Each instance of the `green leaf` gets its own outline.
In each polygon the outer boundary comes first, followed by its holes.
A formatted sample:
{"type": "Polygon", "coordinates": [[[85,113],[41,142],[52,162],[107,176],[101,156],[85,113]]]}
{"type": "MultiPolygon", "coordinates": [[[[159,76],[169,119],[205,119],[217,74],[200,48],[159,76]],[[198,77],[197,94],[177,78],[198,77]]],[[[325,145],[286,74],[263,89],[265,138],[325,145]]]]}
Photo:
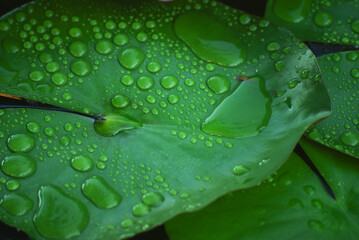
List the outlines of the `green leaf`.
{"type": "Polygon", "coordinates": [[[28,211],[19,211],[23,216],[15,216],[3,206],[0,219],[23,230],[34,238],[114,239],[126,237],[153,227],[182,212],[202,207],[227,192],[256,185],[273,172],[285,161],[307,127],[330,113],[330,101],[324,86],[313,54],[287,31],[258,18],[214,2],[203,1],[162,3],[157,1],[68,1],[37,1],[0,18],[0,40],[3,44],[0,50],[1,76],[9,76],[0,81],[0,92],[52,104],[76,111],[103,116],[103,121],[63,112],[15,109],[0,112],[0,157],[6,167],[0,174],[2,180],[0,196],[4,198],[12,192],[24,195],[33,202],[33,208],[26,199],[21,201],[28,211]],[[36,162],[36,170],[23,171],[16,162],[7,160],[15,156],[31,165],[33,158],[36,162]],[[188,31],[193,25],[194,19],[197,31],[188,31]],[[19,172],[27,178],[16,177],[19,172]],[[48,229],[43,223],[51,224],[48,229]]]}
{"type": "Polygon", "coordinates": [[[359,213],[358,199],[359,195],[359,189],[356,183],[359,176],[359,166],[355,159],[316,143],[306,140],[302,140],[301,145],[327,181],[335,193],[336,201],[331,197],[316,176],[300,157],[293,153],[289,159],[278,171],[257,187],[228,194],[200,211],[181,215],[166,223],[166,228],[171,240],[214,239],[318,239],[336,239],[340,236],[344,239],[357,239],[359,235],[358,227],[359,213]]]}
{"type": "Polygon", "coordinates": [[[269,20],[289,30],[297,37],[302,40],[309,41],[346,44],[355,45],[359,45],[359,18],[357,13],[359,9],[358,4],[354,1],[338,0],[334,1],[300,0],[293,0],[290,5],[286,0],[269,0],[267,4],[265,16],[269,20]]]}
{"type": "Polygon", "coordinates": [[[320,67],[333,104],[333,114],[327,119],[317,124],[307,131],[306,135],[312,139],[330,147],[355,157],[359,158],[359,132],[358,130],[359,118],[357,110],[357,104],[359,100],[357,91],[357,87],[359,76],[359,52],[351,51],[353,52],[342,52],[320,57],[318,61],[320,67]]]}

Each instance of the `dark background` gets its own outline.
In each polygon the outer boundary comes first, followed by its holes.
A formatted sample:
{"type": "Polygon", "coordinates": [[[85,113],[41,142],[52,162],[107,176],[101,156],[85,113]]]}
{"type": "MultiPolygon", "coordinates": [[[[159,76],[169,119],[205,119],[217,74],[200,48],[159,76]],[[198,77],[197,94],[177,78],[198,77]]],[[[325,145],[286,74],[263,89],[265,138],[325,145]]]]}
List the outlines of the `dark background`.
{"type": "MultiPolygon", "coordinates": [[[[240,9],[247,12],[259,16],[264,16],[265,5],[267,0],[252,0],[248,1],[240,0],[221,0],[219,1],[235,8],[240,9]]],[[[0,221],[0,240],[32,240],[23,233],[15,228],[10,227],[0,221]]],[[[160,226],[149,231],[135,236],[135,237],[128,239],[131,240],[167,240],[169,239],[166,233],[163,225],[160,226]]],[[[0,0],[0,16],[1,16],[18,7],[26,3],[31,2],[28,0],[0,0]]],[[[0,98],[0,104],[6,104],[6,102],[1,102],[2,101],[0,98]]]]}

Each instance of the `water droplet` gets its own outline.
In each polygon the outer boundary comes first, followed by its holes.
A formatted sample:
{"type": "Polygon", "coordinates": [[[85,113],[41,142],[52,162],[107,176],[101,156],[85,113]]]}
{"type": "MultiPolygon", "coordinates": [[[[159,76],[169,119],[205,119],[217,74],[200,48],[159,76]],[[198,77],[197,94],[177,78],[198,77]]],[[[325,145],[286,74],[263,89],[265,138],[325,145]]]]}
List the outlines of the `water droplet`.
{"type": "Polygon", "coordinates": [[[334,20],[333,16],[331,14],[327,12],[320,12],[316,14],[314,20],[315,24],[320,27],[325,27],[329,26],[333,24],[334,20]]]}
{"type": "Polygon", "coordinates": [[[77,59],[72,62],[70,66],[71,71],[76,75],[82,77],[87,76],[91,71],[91,67],[90,63],[89,63],[85,60],[81,59],[77,59]]]}
{"type": "Polygon", "coordinates": [[[127,44],[129,42],[129,38],[124,34],[117,34],[114,38],[114,43],[119,46],[123,46],[127,44]]]}
{"type": "Polygon", "coordinates": [[[141,216],[145,215],[149,213],[150,209],[148,205],[141,203],[137,203],[139,204],[134,205],[132,209],[133,215],[136,216],[141,216]]]}
{"type": "Polygon", "coordinates": [[[97,176],[93,176],[85,181],[82,186],[82,191],[84,195],[98,207],[100,208],[107,209],[113,208],[119,205],[122,199],[121,195],[114,190],[102,177],[97,176]]]}
{"type": "Polygon", "coordinates": [[[33,219],[34,225],[41,235],[47,238],[67,239],[76,236],[80,235],[83,230],[87,227],[89,220],[89,215],[85,206],[79,201],[65,194],[60,188],[51,185],[41,186],[38,194],[39,198],[39,205],[37,210],[33,219]]]}
{"type": "Polygon", "coordinates": [[[39,124],[35,122],[29,122],[26,126],[28,131],[31,133],[37,133],[39,132],[41,128],[39,124]]]}
{"type": "Polygon", "coordinates": [[[303,21],[310,10],[311,4],[311,0],[291,0],[291,2],[289,5],[287,0],[275,0],[273,6],[273,10],[276,15],[283,20],[286,21],[290,23],[298,23],[303,21]]]}
{"type": "Polygon", "coordinates": [[[87,45],[83,42],[79,41],[75,41],[70,45],[69,49],[70,53],[75,57],[81,57],[85,56],[88,50],[88,49],[87,45]]]}
{"type": "Polygon", "coordinates": [[[106,55],[111,53],[114,49],[114,47],[112,43],[108,40],[102,40],[98,42],[95,46],[96,51],[100,54],[106,55]]]}
{"type": "Polygon", "coordinates": [[[72,27],[74,28],[70,28],[69,31],[69,35],[72,37],[77,38],[81,36],[82,34],[82,33],[81,29],[80,29],[76,27],[72,27]]]}
{"type": "Polygon", "coordinates": [[[6,182],[6,188],[10,191],[15,191],[19,189],[20,187],[20,183],[16,180],[10,180],[6,182]]]}
{"type": "Polygon", "coordinates": [[[239,138],[255,136],[259,134],[267,125],[271,115],[271,100],[270,95],[266,92],[264,79],[257,77],[244,81],[236,88],[234,92],[220,102],[218,106],[214,109],[210,115],[202,124],[202,130],[207,133],[221,136],[239,138]]]}
{"type": "Polygon", "coordinates": [[[4,209],[9,213],[15,216],[22,216],[26,214],[32,210],[34,204],[32,200],[26,196],[22,194],[16,193],[7,193],[0,201],[0,206],[4,209]]]}
{"type": "Polygon", "coordinates": [[[114,96],[111,101],[112,106],[116,108],[121,109],[125,108],[130,104],[130,100],[127,96],[120,94],[115,96],[114,96]]]}
{"type": "Polygon", "coordinates": [[[71,164],[72,168],[73,168],[78,171],[82,172],[91,171],[89,170],[93,169],[93,164],[92,160],[88,157],[84,155],[80,155],[73,157],[71,160],[71,164]]]}
{"type": "Polygon", "coordinates": [[[150,76],[144,75],[140,77],[139,77],[137,81],[137,86],[142,90],[147,90],[153,87],[154,85],[154,79],[150,76]]]}
{"type": "Polygon", "coordinates": [[[239,164],[240,165],[235,165],[232,169],[232,173],[237,176],[241,176],[245,174],[249,171],[249,169],[245,167],[244,166],[239,164]]]}
{"type": "Polygon", "coordinates": [[[37,167],[35,159],[34,159],[30,156],[26,154],[19,153],[15,153],[8,156],[4,159],[2,160],[1,164],[1,168],[4,173],[8,175],[13,177],[22,178],[30,176],[35,172],[37,167]]]}
{"type": "Polygon", "coordinates": [[[50,73],[54,73],[58,71],[59,71],[60,67],[60,65],[56,62],[49,62],[48,64],[47,62],[45,69],[46,67],[46,71],[50,73]]]}
{"type": "Polygon", "coordinates": [[[45,79],[45,73],[41,71],[37,70],[35,70],[31,72],[30,75],[31,76],[29,76],[32,81],[37,82],[41,81],[45,79]]]}
{"type": "Polygon", "coordinates": [[[128,47],[120,52],[119,57],[119,63],[124,67],[131,70],[134,69],[135,69],[140,66],[143,61],[145,57],[145,54],[140,48],[136,47],[128,47]]]}
{"type": "Polygon", "coordinates": [[[6,83],[9,82],[13,80],[18,76],[19,72],[17,71],[12,70],[7,62],[3,60],[0,60],[0,82],[6,83]]]}
{"type": "Polygon", "coordinates": [[[20,153],[18,152],[23,152],[23,153],[31,151],[35,146],[36,143],[35,138],[31,135],[26,133],[24,134],[16,134],[9,137],[7,141],[7,145],[10,151],[20,153]]]}
{"type": "Polygon", "coordinates": [[[135,80],[133,76],[129,75],[125,75],[121,77],[121,83],[126,86],[130,86],[134,84],[135,80]]]}
{"type": "Polygon", "coordinates": [[[126,219],[121,222],[121,227],[126,228],[127,228],[131,227],[134,223],[135,222],[131,219],[126,219]]]}
{"type": "Polygon", "coordinates": [[[230,89],[231,84],[229,80],[224,76],[220,75],[214,75],[216,76],[212,76],[207,79],[206,83],[209,89],[215,93],[216,94],[223,94],[229,91],[230,89]]]}
{"type": "Polygon", "coordinates": [[[351,131],[349,131],[345,133],[341,136],[341,141],[345,144],[349,146],[357,146],[359,143],[359,134],[355,132],[351,131]]]}
{"type": "Polygon", "coordinates": [[[167,75],[161,78],[160,83],[163,88],[168,90],[174,88],[178,85],[179,81],[177,77],[172,75],[167,75]]]}
{"type": "Polygon", "coordinates": [[[276,51],[280,49],[280,44],[277,42],[272,42],[267,45],[266,50],[271,52],[276,51]]]}
{"type": "Polygon", "coordinates": [[[307,185],[303,187],[303,190],[310,196],[312,196],[315,192],[315,188],[313,186],[307,185]]]}
{"type": "Polygon", "coordinates": [[[320,200],[316,199],[313,199],[311,202],[311,204],[314,208],[322,210],[321,209],[323,208],[323,204],[320,200]]]}
{"type": "Polygon", "coordinates": [[[356,33],[359,33],[359,20],[354,21],[351,25],[351,29],[356,33]]]}
{"type": "Polygon", "coordinates": [[[324,227],[323,223],[317,220],[316,220],[310,219],[312,220],[308,220],[307,224],[310,229],[317,230],[322,230],[324,227]]]}
{"type": "Polygon", "coordinates": [[[15,53],[19,51],[20,49],[21,44],[20,43],[18,40],[10,38],[5,38],[3,41],[2,46],[3,44],[3,49],[8,53],[15,53]]]}
{"type": "Polygon", "coordinates": [[[143,125],[128,116],[112,113],[114,114],[109,114],[102,117],[106,120],[96,120],[94,124],[95,129],[98,134],[105,136],[113,136],[123,131],[128,130],[139,128],[143,125]]]}
{"type": "Polygon", "coordinates": [[[162,67],[160,63],[156,61],[150,61],[152,62],[148,63],[147,68],[148,71],[152,73],[156,73],[160,71],[162,67]]]}
{"type": "Polygon", "coordinates": [[[56,85],[57,86],[62,86],[66,85],[67,81],[67,77],[64,73],[56,72],[58,73],[54,73],[51,78],[52,83],[56,85]]]}
{"type": "Polygon", "coordinates": [[[162,194],[157,192],[149,192],[142,196],[142,201],[147,205],[152,207],[160,205],[164,200],[164,198],[162,194]]]}
{"type": "Polygon", "coordinates": [[[173,94],[172,94],[168,96],[168,99],[169,103],[174,104],[178,103],[180,99],[177,95],[173,94]]]}
{"type": "Polygon", "coordinates": [[[300,199],[296,198],[292,199],[290,199],[288,203],[288,206],[292,208],[297,209],[299,210],[304,208],[304,205],[300,199]]]}
{"type": "Polygon", "coordinates": [[[234,67],[244,63],[246,56],[245,49],[238,39],[234,32],[227,26],[222,24],[214,17],[202,11],[193,11],[180,15],[175,21],[174,26],[174,30],[177,36],[185,42],[200,59],[208,62],[212,62],[229,67],[234,67]]]}

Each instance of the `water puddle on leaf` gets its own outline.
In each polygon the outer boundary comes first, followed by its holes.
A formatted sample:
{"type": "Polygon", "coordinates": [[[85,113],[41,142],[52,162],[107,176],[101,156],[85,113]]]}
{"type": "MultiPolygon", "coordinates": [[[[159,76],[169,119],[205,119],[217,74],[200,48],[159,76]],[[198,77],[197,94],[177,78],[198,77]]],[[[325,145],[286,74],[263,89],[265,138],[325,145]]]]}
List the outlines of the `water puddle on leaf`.
{"type": "Polygon", "coordinates": [[[265,88],[265,80],[259,77],[254,77],[241,83],[235,90],[220,102],[218,106],[214,109],[210,115],[202,124],[202,131],[212,135],[214,135],[235,138],[239,138],[250,137],[258,135],[261,131],[265,129],[271,116],[271,104],[272,100],[265,88]]]}
{"type": "Polygon", "coordinates": [[[208,62],[212,62],[229,67],[235,67],[243,63],[246,57],[246,52],[244,47],[238,40],[238,38],[230,28],[220,22],[214,17],[202,11],[192,11],[181,15],[174,21],[174,30],[177,36],[184,41],[199,58],[208,62]]]}

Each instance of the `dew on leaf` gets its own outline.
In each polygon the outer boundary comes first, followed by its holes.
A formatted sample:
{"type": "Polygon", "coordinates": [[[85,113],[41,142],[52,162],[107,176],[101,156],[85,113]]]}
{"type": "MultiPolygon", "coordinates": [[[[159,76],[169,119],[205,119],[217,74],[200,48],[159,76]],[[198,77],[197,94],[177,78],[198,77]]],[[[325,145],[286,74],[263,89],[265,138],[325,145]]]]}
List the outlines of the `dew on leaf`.
{"type": "Polygon", "coordinates": [[[20,187],[20,182],[16,180],[10,180],[6,182],[6,186],[7,190],[11,191],[15,191],[19,189],[20,187]]]}
{"type": "Polygon", "coordinates": [[[132,212],[134,216],[143,216],[149,213],[150,211],[150,210],[149,206],[143,203],[137,203],[139,204],[134,205],[132,209],[132,212]]]}
{"type": "Polygon", "coordinates": [[[86,44],[84,42],[80,41],[75,41],[73,42],[72,42],[69,48],[70,53],[75,57],[77,57],[77,58],[85,56],[87,54],[88,48],[86,44]]]}
{"type": "Polygon", "coordinates": [[[22,153],[14,153],[4,158],[1,163],[1,169],[3,172],[9,176],[18,178],[22,178],[30,176],[35,173],[37,166],[35,159],[30,156],[30,155],[22,153]]]}
{"type": "Polygon", "coordinates": [[[162,194],[158,192],[149,192],[142,196],[142,201],[147,205],[152,207],[160,205],[164,200],[164,198],[162,194]]]}
{"type": "Polygon", "coordinates": [[[114,47],[112,43],[108,40],[102,40],[97,43],[96,43],[95,47],[96,51],[100,54],[105,55],[112,53],[112,52],[114,49],[114,47]]]}
{"type": "Polygon", "coordinates": [[[239,165],[235,165],[232,169],[232,173],[237,176],[241,176],[245,174],[250,170],[242,165],[238,164],[239,165]]]}
{"type": "Polygon", "coordinates": [[[9,193],[5,195],[4,195],[2,199],[0,201],[0,206],[4,209],[11,214],[15,216],[22,216],[26,214],[31,211],[34,205],[33,201],[28,197],[22,194],[18,193],[9,193]]]}
{"type": "Polygon", "coordinates": [[[77,155],[71,159],[71,167],[76,170],[82,172],[86,172],[91,170],[92,168],[93,170],[93,161],[88,156],[84,155],[77,155]]]}
{"type": "Polygon", "coordinates": [[[56,85],[57,86],[62,86],[66,85],[67,81],[67,77],[64,73],[58,72],[56,73],[54,73],[51,78],[52,83],[56,85]]]}
{"type": "Polygon", "coordinates": [[[45,79],[45,73],[39,70],[35,70],[31,72],[29,78],[30,76],[30,78],[32,81],[37,82],[41,81],[45,79]]]}
{"type": "Polygon", "coordinates": [[[98,176],[93,176],[85,181],[82,186],[82,191],[85,196],[94,204],[98,207],[104,209],[108,209],[113,208],[119,205],[122,200],[122,196],[113,189],[102,177],[98,176]]]}
{"type": "Polygon", "coordinates": [[[127,48],[122,50],[119,54],[119,55],[118,59],[120,64],[125,68],[130,70],[138,68],[142,63],[145,57],[145,53],[140,48],[136,47],[129,47],[127,48]]]}
{"type": "Polygon", "coordinates": [[[105,120],[96,120],[94,124],[95,129],[98,134],[105,136],[113,136],[123,131],[128,130],[134,129],[138,128],[142,126],[142,124],[131,118],[131,117],[119,114],[110,114],[103,116],[105,120]]]}
{"type": "Polygon", "coordinates": [[[39,206],[33,218],[33,221],[36,228],[41,235],[47,238],[66,239],[80,235],[87,226],[89,221],[89,215],[85,206],[78,200],[64,193],[60,188],[51,185],[41,186],[38,194],[39,200],[39,206]]]}
{"type": "Polygon", "coordinates": [[[123,75],[121,78],[121,83],[126,86],[130,86],[134,84],[135,82],[135,80],[133,76],[129,75],[123,75]]]}
{"type": "Polygon", "coordinates": [[[78,59],[71,62],[70,68],[73,73],[78,76],[83,77],[88,75],[91,71],[91,65],[86,60],[82,59],[78,59]]]}
{"type": "Polygon", "coordinates": [[[15,134],[9,137],[7,141],[7,145],[10,151],[17,153],[25,153],[30,151],[35,147],[36,143],[35,139],[32,135],[25,133],[24,134],[20,133],[21,134],[15,134]]]}
{"type": "Polygon", "coordinates": [[[111,99],[111,103],[113,107],[120,109],[126,108],[130,103],[130,99],[127,96],[120,94],[115,96],[111,99]]]}
{"type": "Polygon", "coordinates": [[[327,27],[333,24],[334,20],[333,15],[327,12],[320,12],[315,15],[314,20],[315,24],[320,27],[327,27]]]}
{"type": "Polygon", "coordinates": [[[192,11],[181,15],[174,21],[174,30],[177,36],[185,42],[200,59],[208,62],[212,62],[229,67],[233,67],[238,66],[244,62],[246,58],[246,52],[244,47],[230,28],[222,23],[214,17],[202,11],[192,11]]]}
{"type": "Polygon", "coordinates": [[[288,22],[291,23],[298,23],[303,21],[310,10],[311,4],[311,0],[292,0],[290,5],[287,0],[275,0],[273,6],[273,10],[276,15],[283,20],[288,22]]]}
{"type": "Polygon", "coordinates": [[[225,76],[219,75],[216,75],[209,77],[206,82],[208,88],[216,94],[219,95],[219,94],[223,94],[229,91],[230,89],[231,84],[229,80],[225,76]]]}
{"type": "Polygon", "coordinates": [[[137,86],[142,90],[147,90],[153,87],[154,85],[154,80],[151,76],[145,75],[142,76],[137,79],[137,86]]]}
{"type": "Polygon", "coordinates": [[[113,40],[116,45],[119,46],[123,46],[127,44],[128,44],[129,40],[128,36],[124,34],[117,34],[114,38],[113,40]]]}
{"type": "Polygon", "coordinates": [[[160,83],[163,88],[167,90],[172,89],[176,87],[178,85],[179,81],[177,77],[173,75],[166,75],[161,78],[160,83]]]}

